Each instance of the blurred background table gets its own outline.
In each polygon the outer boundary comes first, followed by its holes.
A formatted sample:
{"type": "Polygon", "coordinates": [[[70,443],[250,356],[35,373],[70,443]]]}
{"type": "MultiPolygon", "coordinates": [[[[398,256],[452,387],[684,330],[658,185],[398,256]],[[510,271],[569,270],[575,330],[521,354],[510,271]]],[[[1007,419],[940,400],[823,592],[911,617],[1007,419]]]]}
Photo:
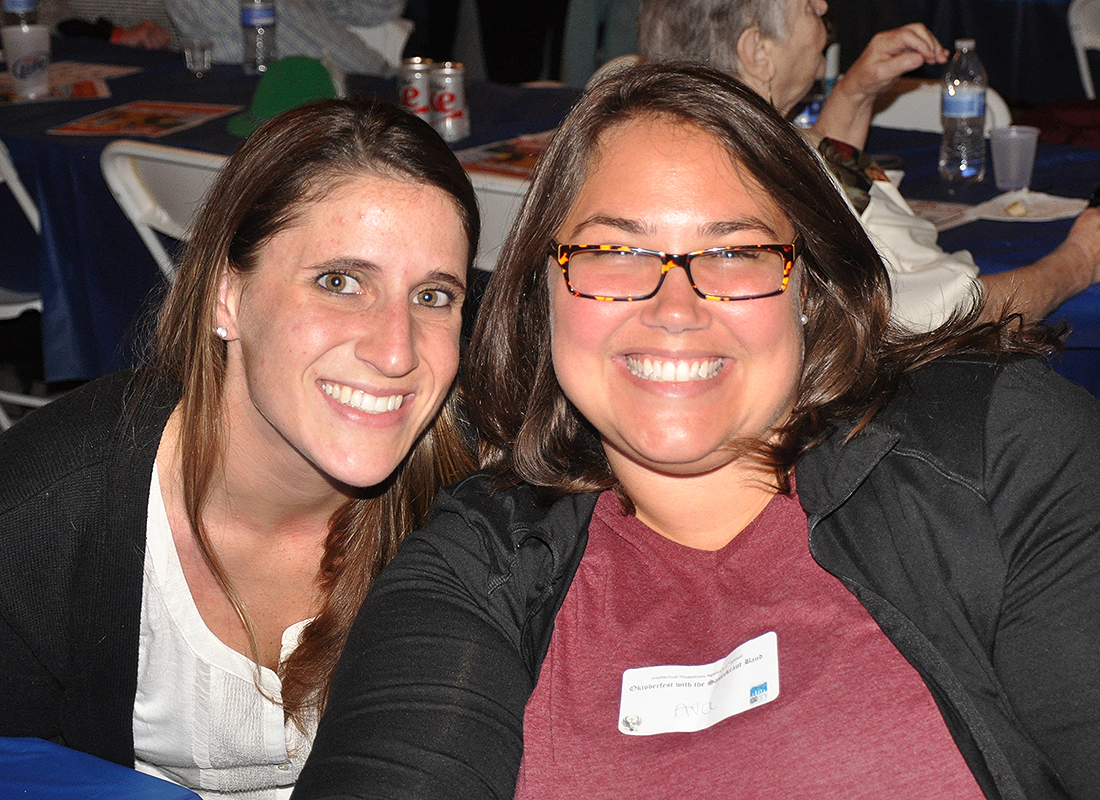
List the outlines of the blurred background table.
{"type": "MultiPolygon", "coordinates": [[[[87,380],[132,364],[148,325],[148,312],[163,283],[154,261],[107,188],[100,169],[100,154],[111,138],[46,134],[51,127],[136,99],[231,104],[247,108],[257,81],[235,66],[217,66],[202,80],[189,77],[180,54],[123,48],[92,40],[54,39],[54,60],[133,64],[143,71],[108,81],[113,97],[93,100],[67,100],[0,105],[0,135],[25,186],[40,210],[42,228],[40,241],[6,190],[0,189],[0,228],[4,251],[0,253],[0,286],[42,293],[42,322],[45,371],[48,381],[87,380]]],[[[472,81],[466,91],[472,126],[471,136],[453,144],[458,149],[556,127],[579,92],[570,88],[527,88],[472,81]]],[[[226,117],[196,127],[154,139],[159,144],[229,155],[242,141],[225,131],[226,117]]],[[[396,103],[397,95],[394,81],[351,74],[347,79],[349,94],[368,94],[396,103]]]]}
{"type": "MultiPolygon", "coordinates": [[[[940,233],[938,242],[946,251],[969,250],[982,271],[992,273],[1027,265],[1050,252],[1064,239],[1073,223],[1072,218],[1047,222],[1006,222],[977,220],[940,233]]],[[[905,174],[900,191],[908,199],[932,200],[975,204],[998,195],[990,173],[982,183],[966,186],[952,193],[938,175],[937,164],[940,135],[880,128],[873,128],[866,147],[868,153],[899,157],[905,174]]],[[[1095,395],[1100,396],[1100,288],[1100,284],[1071,299],[1050,315],[1050,322],[1066,321],[1071,327],[1066,352],[1054,365],[1058,371],[1088,388],[1095,395]]],[[[1100,182],[1100,149],[1039,143],[1031,186],[1032,190],[1065,197],[1087,198],[1100,182]]]]}
{"type": "MultiPolygon", "coordinates": [[[[43,341],[46,376],[49,381],[88,380],[132,363],[151,302],[162,286],[162,278],[144,245],[108,190],[101,174],[99,156],[111,138],[50,135],[45,130],[85,115],[133,100],[164,100],[231,104],[247,107],[257,80],[233,66],[218,66],[202,81],[189,77],[179,54],[139,51],[87,40],[56,40],[55,59],[135,64],[143,71],[109,81],[113,96],[107,99],[58,101],[0,106],[0,135],[41,214],[43,232],[39,241],[10,195],[0,188],[0,286],[41,292],[43,299],[43,341]]],[[[468,93],[473,135],[453,145],[458,149],[556,127],[578,93],[570,88],[525,88],[472,81],[468,93]]],[[[1073,220],[1044,223],[976,221],[941,234],[940,243],[947,250],[969,249],[984,272],[994,272],[1029,264],[1061,243],[1073,220]]],[[[874,128],[867,146],[869,153],[899,156],[906,173],[901,192],[909,198],[977,203],[997,194],[991,180],[952,195],[935,172],[939,137],[934,134],[874,128]]],[[[1058,369],[1100,396],[1100,288],[1094,287],[1058,309],[1050,319],[1068,321],[1073,329],[1058,369]]],[[[1087,197],[1100,181],[1100,149],[1040,144],[1032,186],[1035,190],[1071,197],[1087,197]]],[[[225,131],[225,117],[194,128],[155,139],[159,144],[229,155],[241,142],[225,131]]],[[[349,75],[349,91],[397,100],[394,81],[349,75]]]]}

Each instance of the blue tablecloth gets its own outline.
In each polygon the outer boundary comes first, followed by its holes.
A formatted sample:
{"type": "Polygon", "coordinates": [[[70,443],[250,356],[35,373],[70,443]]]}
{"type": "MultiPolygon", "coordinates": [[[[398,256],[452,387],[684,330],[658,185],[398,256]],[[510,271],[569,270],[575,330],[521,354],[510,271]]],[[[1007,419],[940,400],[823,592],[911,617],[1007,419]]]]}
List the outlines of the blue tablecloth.
{"type": "Polygon", "coordinates": [[[39,739],[25,738],[0,738],[0,798],[33,800],[197,800],[198,795],[183,787],[92,756],[39,739]]]}
{"type": "MultiPolygon", "coordinates": [[[[91,113],[133,100],[161,100],[248,105],[257,80],[234,66],[216,66],[208,77],[198,81],[190,77],[179,54],[133,50],[93,41],[56,39],[53,59],[135,64],[145,68],[140,73],[108,81],[113,94],[110,99],[48,102],[0,106],[0,134],[27,189],[36,200],[42,215],[41,245],[5,191],[0,207],[0,229],[4,245],[0,257],[0,286],[41,290],[43,298],[43,336],[46,377],[52,381],[89,379],[132,364],[148,329],[150,310],[163,287],[159,272],[132,225],[125,219],[101,176],[99,157],[110,138],[47,135],[45,130],[91,113]]],[[[471,136],[454,144],[460,148],[556,127],[577,95],[576,89],[526,89],[474,81],[467,90],[472,126],[471,136]]],[[[241,141],[225,132],[225,118],[157,139],[157,143],[230,155],[241,141]]],[[[348,76],[349,93],[372,95],[396,102],[395,81],[359,76],[348,76]]]]}
{"type": "MultiPolygon", "coordinates": [[[[1072,218],[1048,222],[1004,222],[980,220],[940,233],[939,243],[947,251],[969,250],[983,272],[998,272],[1030,264],[1051,251],[1064,239],[1073,223],[1072,218]]],[[[900,189],[906,198],[977,203],[997,195],[992,179],[951,192],[938,176],[937,163],[939,135],[918,132],[873,129],[867,144],[867,152],[898,157],[906,174],[900,189]]],[[[1056,364],[1058,371],[1081,384],[1100,397],[1100,288],[1099,284],[1071,299],[1050,315],[1049,320],[1055,322],[1065,320],[1071,327],[1066,353],[1056,364]]],[[[1066,197],[1088,197],[1100,183],[1100,149],[1039,144],[1031,186],[1033,190],[1066,197]]]]}

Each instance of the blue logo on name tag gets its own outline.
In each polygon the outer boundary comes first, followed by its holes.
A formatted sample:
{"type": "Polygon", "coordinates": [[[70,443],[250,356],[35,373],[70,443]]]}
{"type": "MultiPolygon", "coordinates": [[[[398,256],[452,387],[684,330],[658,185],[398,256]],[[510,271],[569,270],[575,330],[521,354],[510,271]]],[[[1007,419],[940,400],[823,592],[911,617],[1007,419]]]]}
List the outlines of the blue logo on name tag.
{"type": "Polygon", "coordinates": [[[754,704],[766,698],[768,685],[766,681],[764,683],[751,687],[749,694],[749,703],[754,704]]]}

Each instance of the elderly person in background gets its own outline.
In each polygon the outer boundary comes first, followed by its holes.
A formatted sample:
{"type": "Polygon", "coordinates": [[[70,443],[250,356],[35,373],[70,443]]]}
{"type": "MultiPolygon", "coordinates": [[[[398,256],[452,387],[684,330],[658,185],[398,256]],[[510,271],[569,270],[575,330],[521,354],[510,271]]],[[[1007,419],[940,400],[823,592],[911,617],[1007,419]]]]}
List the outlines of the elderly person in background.
{"type": "MultiPolygon", "coordinates": [[[[809,135],[849,194],[864,225],[888,264],[893,289],[895,318],[910,327],[924,330],[938,325],[959,308],[965,308],[979,290],[985,297],[986,319],[993,319],[1005,308],[1022,313],[1027,320],[1040,320],[1071,297],[1100,281],[1100,210],[1090,209],[1083,212],[1060,247],[1028,267],[981,276],[968,252],[947,253],[937,246],[935,226],[916,215],[878,167],[860,151],[867,138],[875,98],[903,74],[924,64],[944,63],[949,55],[925,26],[916,23],[877,34],[833,89],[809,135]]],[[[822,18],[828,8],[825,0],[642,0],[639,15],[639,43],[643,60],[698,60],[739,78],[786,115],[822,75],[827,34],[822,18]]]]}

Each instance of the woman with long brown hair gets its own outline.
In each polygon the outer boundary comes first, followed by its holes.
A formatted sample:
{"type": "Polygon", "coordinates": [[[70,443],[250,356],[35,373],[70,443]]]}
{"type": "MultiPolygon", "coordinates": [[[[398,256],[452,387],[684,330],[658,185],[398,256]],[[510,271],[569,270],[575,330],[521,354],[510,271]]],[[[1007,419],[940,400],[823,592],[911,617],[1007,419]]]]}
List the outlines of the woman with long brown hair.
{"type": "Polygon", "coordinates": [[[489,286],[471,344],[466,397],[481,438],[482,472],[442,491],[428,527],[411,535],[372,588],[348,639],[313,751],[295,792],[300,798],[797,798],[1088,798],[1100,787],[1100,504],[1100,405],[1035,360],[1053,344],[1051,333],[1010,319],[975,327],[980,308],[929,334],[911,334],[890,323],[890,282],[880,257],[815,153],[764,99],[730,77],[698,65],[660,64],[614,73],[581,97],[544,153],[489,286]]]}
{"type": "Polygon", "coordinates": [[[0,734],[43,737],[190,786],[208,797],[287,797],[307,754],[340,650],[362,596],[408,530],[422,523],[437,487],[467,472],[471,462],[457,420],[452,384],[457,372],[464,292],[479,229],[475,196],[462,168],[431,127],[385,103],[331,101],[303,106],[264,125],[230,159],[203,210],[160,314],[151,366],[91,383],[27,419],[0,438],[0,547],[7,577],[0,601],[0,734]]]}

